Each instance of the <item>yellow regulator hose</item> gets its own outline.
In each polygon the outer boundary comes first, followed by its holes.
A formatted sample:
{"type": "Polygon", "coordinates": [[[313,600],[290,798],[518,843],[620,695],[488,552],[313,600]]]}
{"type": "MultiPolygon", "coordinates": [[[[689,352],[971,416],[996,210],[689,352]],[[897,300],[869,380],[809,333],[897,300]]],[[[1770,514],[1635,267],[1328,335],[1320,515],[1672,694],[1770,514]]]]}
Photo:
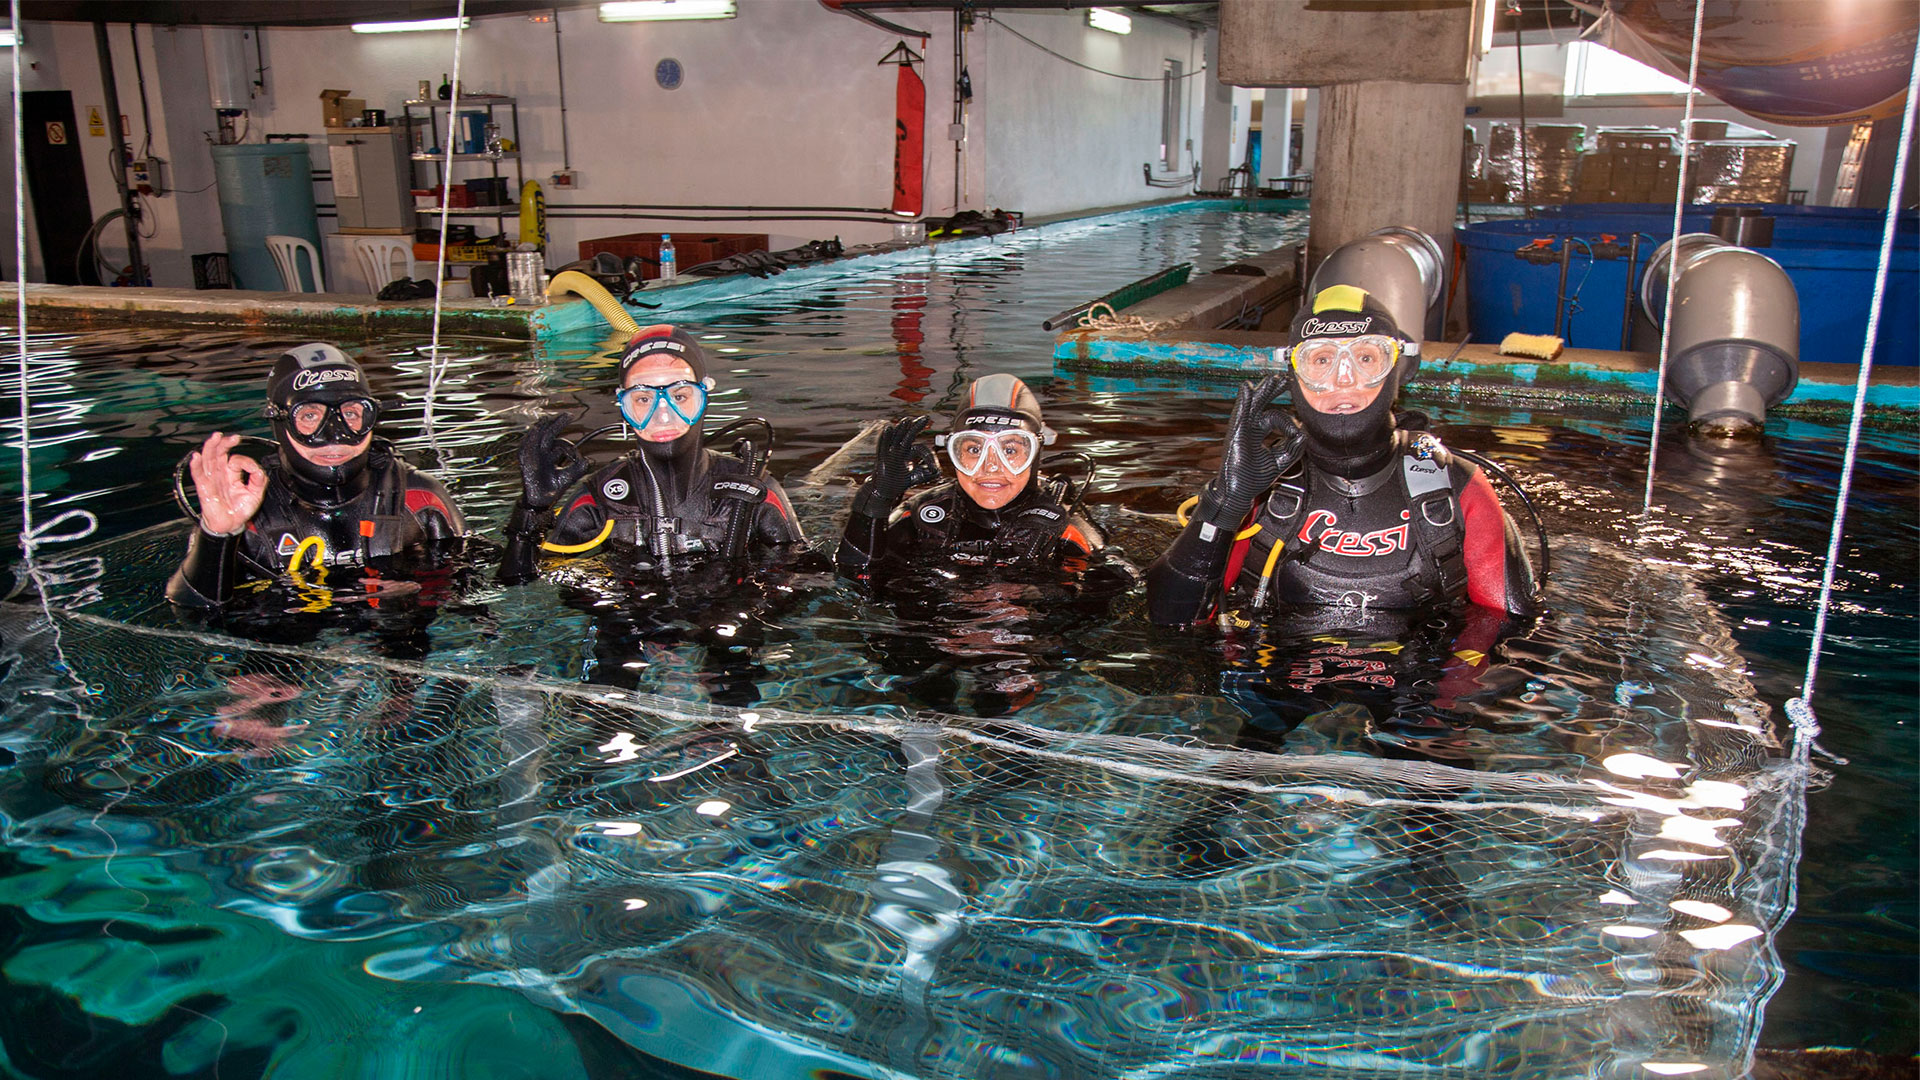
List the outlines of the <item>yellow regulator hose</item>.
{"type": "Polygon", "coordinates": [[[629,335],[638,333],[640,326],[622,304],[595,279],[579,271],[563,271],[552,278],[547,287],[548,298],[554,298],[570,293],[583,297],[604,317],[613,328],[629,335]]]}

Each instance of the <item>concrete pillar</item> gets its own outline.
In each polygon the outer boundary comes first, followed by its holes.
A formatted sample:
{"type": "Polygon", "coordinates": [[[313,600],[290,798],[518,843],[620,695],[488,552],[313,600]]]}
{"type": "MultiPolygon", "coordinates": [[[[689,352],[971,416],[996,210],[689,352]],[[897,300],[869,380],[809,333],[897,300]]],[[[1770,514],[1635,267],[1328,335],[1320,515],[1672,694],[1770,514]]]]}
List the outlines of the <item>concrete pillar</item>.
{"type": "Polygon", "coordinates": [[[1385,226],[1398,225],[1421,229],[1450,251],[1462,149],[1460,130],[1468,88],[1465,83],[1373,82],[1333,84],[1322,88],[1315,146],[1308,246],[1309,274],[1333,248],[1385,226]]]}

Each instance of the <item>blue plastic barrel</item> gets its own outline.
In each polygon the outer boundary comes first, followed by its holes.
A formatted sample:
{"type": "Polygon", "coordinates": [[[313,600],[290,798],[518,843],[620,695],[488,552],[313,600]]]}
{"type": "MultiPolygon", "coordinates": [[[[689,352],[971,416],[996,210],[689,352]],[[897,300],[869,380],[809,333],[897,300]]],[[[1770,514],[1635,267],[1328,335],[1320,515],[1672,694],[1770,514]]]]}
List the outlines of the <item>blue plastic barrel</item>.
{"type": "MultiPolygon", "coordinates": [[[[213,145],[211,149],[215,168],[220,210],[235,288],[255,290],[282,290],[283,280],[265,243],[268,235],[288,235],[306,238],[318,252],[322,250],[315,209],[309,147],[303,143],[213,145]]],[[[309,273],[301,260],[303,278],[309,273]]]]}
{"type": "MultiPolygon", "coordinates": [[[[1630,292],[1636,294],[1646,260],[1672,233],[1672,206],[1633,204],[1575,204],[1540,212],[1532,219],[1500,219],[1474,223],[1455,231],[1464,249],[1468,314],[1473,342],[1497,343],[1509,333],[1548,334],[1554,331],[1559,272],[1558,261],[1531,262],[1515,252],[1543,238],[1554,255],[1571,239],[1573,249],[1566,283],[1571,313],[1561,333],[1571,347],[1619,349],[1623,316],[1630,292]],[[1623,244],[1636,231],[1643,237],[1630,291],[1625,259],[1590,259],[1585,246],[1610,235],[1623,244]]],[[[1884,211],[1763,205],[1761,211],[1774,219],[1773,245],[1759,249],[1785,269],[1800,299],[1800,361],[1858,364],[1862,350],[1884,222],[1884,211]]],[[[1920,212],[1900,215],[1875,347],[1875,364],[1915,365],[1920,347],[1920,212]]],[[[1708,233],[1715,205],[1687,207],[1682,231],[1708,233]]]]}

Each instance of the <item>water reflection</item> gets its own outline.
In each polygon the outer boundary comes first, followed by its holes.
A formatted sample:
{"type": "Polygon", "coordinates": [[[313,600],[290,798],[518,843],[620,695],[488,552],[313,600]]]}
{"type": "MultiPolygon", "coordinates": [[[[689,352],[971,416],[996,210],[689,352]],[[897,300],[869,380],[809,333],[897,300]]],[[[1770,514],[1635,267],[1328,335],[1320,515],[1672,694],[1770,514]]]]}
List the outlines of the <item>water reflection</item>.
{"type": "MultiPolygon", "coordinates": [[[[1529,627],[1296,625],[1157,635],[1125,595],[1097,611],[1052,594],[960,587],[896,607],[803,572],[752,583],[632,580],[587,562],[514,590],[472,577],[422,621],[399,604],[200,639],[155,606],[179,536],[161,478],[206,430],[251,422],[268,360],[289,342],[138,333],[48,339],[44,370],[84,412],[48,412],[47,469],[63,472],[61,499],[98,509],[114,539],[55,566],[59,639],[27,609],[0,618],[0,797],[13,865],[0,881],[14,1017],[55,1017],[8,1041],[9,1060],[135,1061],[127,1074],[245,1066],[376,1075],[518,1067],[560,1077],[698,1069],[722,1075],[1149,1076],[1206,1062],[1216,1075],[1257,1075],[1283,1061],[1342,1076],[1428,1069],[1515,1076],[1739,1073],[1780,968],[1771,947],[1787,872],[1772,689],[1797,665],[1837,470],[1836,426],[1783,418],[1740,460],[1665,454],[1654,517],[1637,517],[1645,418],[1570,408],[1545,415],[1429,399],[1450,440],[1502,459],[1541,501],[1557,536],[1555,615],[1529,627]]],[[[831,459],[863,424],[917,406],[938,413],[978,370],[1013,370],[1041,390],[1049,419],[1101,462],[1093,518],[1138,560],[1165,545],[1172,508],[1210,474],[1231,388],[1200,382],[1053,376],[1037,319],[1135,274],[1118,249],[1151,261],[1273,243],[1244,223],[1211,222],[1022,252],[1024,287],[1003,289],[986,262],[847,283],[812,301],[737,303],[702,327],[740,370],[715,419],[768,414],[782,435],[774,470],[790,485],[810,535],[835,536],[852,489],[831,459]]],[[[546,346],[468,342],[435,399],[435,437],[408,440],[488,529],[518,492],[509,454],[530,416],[578,401],[611,424],[602,340],[546,346]]],[[[1897,565],[1914,564],[1912,433],[1870,438],[1849,540],[1897,565]]],[[[1865,646],[1830,667],[1851,679],[1913,654],[1909,597],[1865,560],[1843,570],[1840,590],[1865,646]]],[[[1910,799],[1891,812],[1832,805],[1866,825],[1844,845],[1807,844],[1810,888],[1830,889],[1876,838],[1911,836],[1910,799]]],[[[425,364],[406,342],[375,342],[368,367],[411,425],[424,421],[425,364]]]]}

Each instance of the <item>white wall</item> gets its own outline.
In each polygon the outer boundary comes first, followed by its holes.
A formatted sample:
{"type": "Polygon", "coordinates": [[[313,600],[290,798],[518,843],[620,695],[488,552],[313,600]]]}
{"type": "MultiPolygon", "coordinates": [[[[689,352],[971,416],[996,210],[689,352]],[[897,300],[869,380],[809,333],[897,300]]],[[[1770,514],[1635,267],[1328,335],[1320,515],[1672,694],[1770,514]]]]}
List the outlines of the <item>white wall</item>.
{"type": "MultiPolygon", "coordinates": [[[[1088,27],[1084,11],[1053,12],[1001,11],[976,25],[971,70],[979,122],[974,134],[985,142],[985,203],[1037,216],[1145,201],[1187,190],[1147,188],[1140,167],[1151,162],[1156,176],[1169,171],[1160,160],[1162,84],[1160,78],[1162,60],[1176,59],[1189,74],[1204,60],[1200,41],[1179,26],[1143,16],[1133,17],[1131,34],[1118,35],[1088,27]],[[1017,37],[1007,27],[1086,67],[1078,67],[1017,37]]],[[[1179,171],[1188,171],[1202,147],[1202,100],[1211,82],[1210,72],[1183,80],[1184,142],[1191,139],[1194,150],[1181,149],[1179,171]]]]}
{"type": "MultiPolygon", "coordinates": [[[[199,140],[192,129],[179,126],[186,114],[182,99],[198,99],[211,126],[197,30],[154,33],[146,26],[137,30],[151,124],[150,139],[142,118],[139,76],[134,67],[133,36],[125,24],[108,27],[109,44],[114,54],[119,109],[132,127],[127,141],[133,154],[148,152],[172,163],[183,157],[192,163],[199,140]],[[181,47],[191,50],[192,64],[181,63],[176,54],[181,47]]],[[[24,45],[17,50],[23,91],[66,90],[72,92],[78,145],[81,149],[92,213],[97,218],[121,206],[109,165],[109,136],[88,134],[88,108],[106,109],[93,25],[74,23],[26,23],[24,45]]],[[[159,285],[185,287],[191,284],[190,252],[221,250],[217,198],[211,188],[196,195],[152,200],[140,226],[143,255],[159,285]],[[188,211],[185,222],[179,209],[184,204],[188,211]]],[[[100,245],[107,262],[125,266],[127,255],[123,223],[117,219],[103,227],[100,245]]],[[[12,239],[13,168],[0,169],[0,227],[12,239]]],[[[45,274],[36,243],[29,246],[28,278],[43,281],[45,274]]],[[[210,163],[198,173],[189,164],[185,187],[200,187],[212,183],[210,163]]],[[[8,147],[13,142],[11,109],[0,120],[8,147]]],[[[27,213],[31,238],[33,213],[29,202],[27,213]]],[[[178,182],[170,170],[166,183],[178,182]]]]}
{"type": "MultiPolygon", "coordinates": [[[[547,186],[551,263],[572,259],[581,239],[628,232],[767,232],[775,248],[838,235],[849,245],[886,239],[889,223],[768,220],[753,222],[580,219],[559,216],[568,204],[619,203],[886,208],[891,201],[896,68],[876,64],[899,37],[806,0],[740,0],[737,19],[603,25],[590,8],[561,11],[570,163],[582,180],[577,191],[554,190],[546,178],[563,164],[554,26],[518,15],[475,18],[461,40],[463,89],[510,94],[518,98],[523,175],[547,186]],[[655,85],[654,64],[667,56],[681,61],[685,82],[672,92],[655,85]]],[[[931,32],[921,72],[927,84],[926,215],[999,207],[1038,216],[1137,202],[1174,193],[1144,186],[1139,165],[1157,159],[1160,131],[1160,61],[1178,58],[1191,72],[1201,64],[1203,42],[1176,24],[1140,17],[1124,38],[1089,28],[1082,12],[999,13],[979,20],[965,40],[973,89],[958,195],[949,127],[952,112],[954,23],[950,12],[896,12],[892,21],[931,32]],[[1150,78],[1134,83],[1086,71],[1022,42],[992,20],[1002,18],[1021,33],[1091,67],[1150,78]]],[[[338,87],[396,116],[423,78],[436,85],[452,68],[452,32],[363,35],[340,29],[265,29],[262,39],[266,93],[247,120],[248,143],[272,133],[309,132],[317,170],[326,164],[318,91],[338,87]]],[[[190,285],[189,254],[224,249],[205,131],[214,129],[198,29],[138,28],[153,126],[153,151],[168,160],[174,195],[152,201],[146,254],[158,285],[190,285]]],[[[63,23],[28,26],[26,88],[70,89],[84,130],[85,108],[103,102],[92,25],[63,23]]],[[[122,111],[133,118],[135,151],[143,140],[129,29],[110,26],[122,111]]],[[[82,137],[95,215],[119,205],[105,158],[107,139],[82,137]]],[[[1201,97],[1212,76],[1187,79],[1186,169],[1203,149],[1201,97]]],[[[358,276],[330,255],[330,271],[348,283],[358,276]]],[[[107,252],[118,258],[123,244],[110,234],[107,252]]],[[[332,202],[330,188],[321,182],[317,201],[332,202]]],[[[468,165],[455,178],[485,173],[468,165]]]]}

